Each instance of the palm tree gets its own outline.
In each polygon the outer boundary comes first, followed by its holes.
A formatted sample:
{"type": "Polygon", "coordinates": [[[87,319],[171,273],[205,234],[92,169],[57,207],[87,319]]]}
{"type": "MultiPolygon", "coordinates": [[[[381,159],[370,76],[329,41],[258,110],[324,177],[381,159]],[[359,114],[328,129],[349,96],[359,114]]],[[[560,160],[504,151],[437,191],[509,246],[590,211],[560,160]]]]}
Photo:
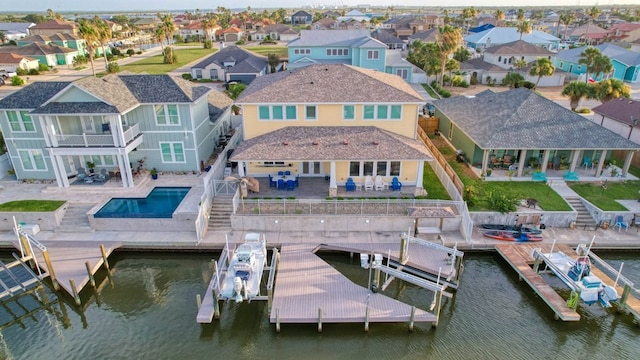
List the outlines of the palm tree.
{"type": "Polygon", "coordinates": [[[540,79],[544,76],[550,76],[554,74],[555,68],[552,63],[550,59],[545,57],[540,57],[533,63],[528,74],[532,76],[537,76],[536,87],[538,86],[540,79]]]}
{"type": "Polygon", "coordinates": [[[95,51],[98,44],[98,37],[97,32],[93,24],[89,21],[85,19],[81,19],[79,22],[78,31],[81,37],[84,41],[84,46],[87,53],[86,56],[88,57],[91,64],[93,76],[95,77],[95,70],[94,61],[95,51]]]}
{"type": "Polygon", "coordinates": [[[509,86],[509,88],[518,88],[525,80],[523,76],[519,73],[515,72],[510,72],[502,79],[502,84],[505,85],[509,86]]]}
{"type": "Polygon", "coordinates": [[[614,99],[622,97],[629,98],[630,96],[630,87],[620,80],[616,79],[607,79],[599,82],[593,86],[593,91],[590,98],[596,99],[603,103],[607,102],[614,99]]]}
{"type": "Polygon", "coordinates": [[[268,59],[268,63],[270,67],[270,71],[271,73],[275,73],[276,71],[276,69],[280,62],[280,59],[278,55],[277,54],[269,53],[267,59],[268,59]]]}
{"type": "Polygon", "coordinates": [[[478,11],[472,7],[471,7],[463,9],[461,16],[460,16],[463,22],[463,30],[466,34],[468,32],[467,19],[472,19],[476,17],[478,13],[478,11]]]}
{"type": "Polygon", "coordinates": [[[596,80],[599,78],[602,79],[606,73],[607,74],[611,73],[614,69],[610,59],[604,54],[601,54],[593,59],[592,71],[595,75],[596,80]],[[601,77],[598,75],[602,75],[601,77]]]}
{"type": "Polygon", "coordinates": [[[208,18],[205,19],[201,21],[202,26],[205,36],[205,40],[210,40],[209,34],[209,30],[213,29],[216,25],[215,20],[208,18]]]}
{"type": "Polygon", "coordinates": [[[593,72],[593,67],[596,58],[602,55],[599,49],[593,47],[589,47],[580,54],[580,58],[578,62],[579,64],[583,64],[586,66],[585,79],[585,83],[589,83],[589,73],[593,72]]]}
{"type": "Polygon", "coordinates": [[[590,20],[587,24],[587,27],[585,33],[585,38],[587,42],[587,45],[590,45],[590,41],[588,37],[588,34],[590,23],[594,21],[593,20],[597,18],[600,13],[600,10],[594,6],[588,11],[587,15],[588,14],[590,18],[590,20]]]}
{"type": "Polygon", "coordinates": [[[176,31],[176,27],[173,21],[173,17],[169,14],[165,14],[167,15],[162,16],[160,26],[163,30],[164,37],[166,38],[168,47],[171,43],[171,41],[170,41],[173,36],[174,32],[176,31]]]}
{"type": "Polygon", "coordinates": [[[459,70],[459,63],[454,59],[450,59],[446,62],[445,66],[445,70],[448,71],[449,75],[450,82],[450,86],[453,86],[453,78],[452,73],[455,71],[459,70]]]}
{"type": "Polygon", "coordinates": [[[527,34],[531,33],[532,29],[531,23],[528,21],[524,21],[519,24],[518,23],[517,29],[520,34],[520,40],[522,40],[522,38],[523,34],[527,34]]]}
{"type": "Polygon", "coordinates": [[[503,22],[505,18],[505,14],[504,13],[501,9],[497,9],[494,13],[494,17],[496,21],[496,26],[498,26],[503,22]]]}
{"type": "Polygon", "coordinates": [[[569,13],[564,13],[560,15],[559,20],[559,22],[565,26],[564,31],[563,40],[567,40],[566,36],[569,26],[575,19],[575,14],[572,12],[567,12],[569,13]]]}
{"type": "Polygon", "coordinates": [[[527,66],[527,62],[523,59],[519,59],[514,61],[513,66],[519,71],[520,71],[527,66]]]}
{"type": "Polygon", "coordinates": [[[437,36],[436,45],[439,51],[441,65],[440,67],[441,75],[441,79],[440,86],[443,86],[443,79],[445,68],[446,62],[448,59],[450,54],[454,52],[458,48],[462,42],[462,36],[459,28],[454,28],[448,25],[439,28],[439,32],[437,36]]]}
{"type": "Polygon", "coordinates": [[[523,22],[525,19],[525,13],[523,9],[518,9],[516,15],[517,13],[516,17],[518,22],[523,22]]]}
{"type": "Polygon", "coordinates": [[[590,94],[590,88],[588,84],[581,82],[576,81],[568,83],[563,89],[561,95],[569,97],[571,111],[575,111],[577,108],[581,100],[586,97],[590,94]]]}
{"type": "Polygon", "coordinates": [[[108,25],[103,19],[96,15],[93,20],[93,24],[96,31],[96,35],[97,39],[100,44],[103,53],[105,64],[105,69],[109,68],[108,67],[108,61],[107,57],[106,48],[107,43],[111,40],[112,36],[112,30],[108,25]]]}

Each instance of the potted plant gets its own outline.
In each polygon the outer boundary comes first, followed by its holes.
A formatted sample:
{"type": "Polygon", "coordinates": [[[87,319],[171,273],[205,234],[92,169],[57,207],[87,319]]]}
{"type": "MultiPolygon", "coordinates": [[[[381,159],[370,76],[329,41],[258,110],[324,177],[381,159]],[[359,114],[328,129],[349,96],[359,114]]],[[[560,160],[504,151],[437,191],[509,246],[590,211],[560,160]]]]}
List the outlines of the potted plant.
{"type": "Polygon", "coordinates": [[[92,175],[95,171],[95,163],[91,161],[87,161],[86,164],[89,171],[92,175]]]}
{"type": "Polygon", "coordinates": [[[150,171],[151,176],[153,180],[157,180],[158,178],[158,172],[156,168],[152,168],[150,171]]]}
{"type": "Polygon", "coordinates": [[[491,176],[492,172],[492,169],[490,168],[488,168],[486,172],[486,176],[488,177],[491,176]]]}
{"type": "Polygon", "coordinates": [[[7,172],[10,177],[11,175],[13,179],[16,179],[16,174],[14,169],[8,169],[7,172]]]}

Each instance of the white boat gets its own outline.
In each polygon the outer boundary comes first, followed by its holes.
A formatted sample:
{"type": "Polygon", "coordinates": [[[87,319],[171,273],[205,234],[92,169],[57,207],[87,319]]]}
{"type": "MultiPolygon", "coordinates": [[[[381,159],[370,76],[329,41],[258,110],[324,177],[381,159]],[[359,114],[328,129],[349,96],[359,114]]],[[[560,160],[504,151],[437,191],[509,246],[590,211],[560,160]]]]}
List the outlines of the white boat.
{"type": "Polygon", "coordinates": [[[260,286],[267,255],[266,248],[266,241],[264,237],[257,233],[247,233],[243,243],[236,248],[231,259],[225,276],[221,284],[220,299],[235,299],[236,302],[248,301],[260,295],[260,286]]]}
{"type": "Polygon", "coordinates": [[[553,263],[559,271],[563,273],[567,277],[559,276],[569,287],[578,292],[581,300],[586,304],[591,305],[597,302],[602,306],[606,308],[611,307],[611,303],[618,300],[618,294],[614,287],[604,284],[601,279],[596,276],[591,274],[591,265],[589,256],[585,255],[574,259],[560,251],[546,255],[549,260],[553,263]]]}

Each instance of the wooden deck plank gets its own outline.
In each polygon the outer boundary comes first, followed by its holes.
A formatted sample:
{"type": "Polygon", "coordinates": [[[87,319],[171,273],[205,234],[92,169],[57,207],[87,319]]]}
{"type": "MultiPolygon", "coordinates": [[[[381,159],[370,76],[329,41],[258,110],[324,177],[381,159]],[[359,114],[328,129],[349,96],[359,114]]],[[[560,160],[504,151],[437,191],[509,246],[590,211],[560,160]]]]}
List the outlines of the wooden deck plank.
{"type": "MultiPolygon", "coordinates": [[[[100,244],[104,245],[107,257],[116,249],[122,245],[120,242],[102,242],[98,243],[94,242],[74,241],[43,241],[42,244],[46,247],[57,279],[61,287],[71,295],[74,293],[71,287],[69,280],[74,279],[78,294],[90,280],[86,267],[85,262],[88,261],[93,275],[103,264],[102,254],[100,250],[100,244]]],[[[45,268],[45,263],[41,252],[36,252],[37,260],[41,267],[45,268]]]]}
{"type": "MultiPolygon", "coordinates": [[[[400,302],[378,293],[374,294],[366,288],[356,285],[312,252],[316,246],[305,244],[283,245],[276,278],[273,302],[270,318],[270,323],[275,323],[278,313],[280,323],[318,323],[318,309],[322,309],[322,323],[331,323],[364,322],[367,304],[369,308],[369,322],[406,322],[410,320],[411,306],[400,302]]],[[[415,309],[414,322],[435,322],[437,319],[435,315],[420,309],[415,309]]]]}
{"type": "Polygon", "coordinates": [[[529,264],[533,260],[531,253],[533,249],[540,246],[525,244],[497,244],[496,249],[501,256],[506,260],[533,289],[554,312],[562,321],[578,321],[581,317],[576,311],[568,307],[565,300],[552,288],[548,285],[544,279],[531,268],[529,264]]]}

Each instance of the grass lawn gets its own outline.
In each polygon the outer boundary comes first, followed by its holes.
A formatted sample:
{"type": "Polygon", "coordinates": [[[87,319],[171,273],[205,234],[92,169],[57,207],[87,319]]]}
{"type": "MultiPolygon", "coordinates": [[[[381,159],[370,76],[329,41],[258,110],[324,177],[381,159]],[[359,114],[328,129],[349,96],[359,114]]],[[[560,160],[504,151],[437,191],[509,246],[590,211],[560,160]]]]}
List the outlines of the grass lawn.
{"type": "Polygon", "coordinates": [[[548,211],[570,211],[571,209],[564,199],[554,191],[547,185],[542,183],[511,181],[484,181],[476,176],[474,172],[465,164],[457,162],[455,152],[441,137],[433,135],[428,135],[464,184],[465,189],[471,189],[474,194],[472,204],[468,203],[470,211],[493,211],[489,206],[489,193],[496,192],[514,198],[520,199],[533,198],[537,199],[541,208],[548,211]]]}
{"type": "Polygon", "coordinates": [[[165,74],[203,57],[212,54],[218,50],[216,49],[205,49],[176,49],[175,52],[178,57],[178,62],[174,64],[163,64],[163,55],[159,55],[147,58],[128,64],[119,66],[121,71],[130,71],[136,73],[140,73],[145,72],[151,74],[165,74]]]}
{"type": "Polygon", "coordinates": [[[451,198],[442,184],[434,171],[429,164],[424,164],[423,182],[423,186],[427,193],[427,198],[430,199],[451,200],[451,198]]]}
{"type": "Polygon", "coordinates": [[[432,88],[426,84],[421,84],[423,88],[427,91],[430,96],[435,99],[440,99],[440,96],[432,90],[432,88]]]}
{"type": "Polygon", "coordinates": [[[243,46],[243,48],[247,50],[267,57],[269,53],[273,53],[282,59],[283,58],[288,58],[288,51],[286,46],[262,45],[258,46],[243,46]]]}
{"type": "Polygon", "coordinates": [[[13,201],[0,204],[0,211],[5,212],[49,212],[54,211],[65,203],[65,201],[45,200],[21,200],[17,201],[13,201]]]}
{"type": "Polygon", "coordinates": [[[605,189],[601,184],[593,183],[569,183],[570,188],[584,198],[604,211],[628,211],[628,209],[614,200],[637,200],[640,195],[640,181],[628,181],[626,182],[608,182],[605,189]]]}

